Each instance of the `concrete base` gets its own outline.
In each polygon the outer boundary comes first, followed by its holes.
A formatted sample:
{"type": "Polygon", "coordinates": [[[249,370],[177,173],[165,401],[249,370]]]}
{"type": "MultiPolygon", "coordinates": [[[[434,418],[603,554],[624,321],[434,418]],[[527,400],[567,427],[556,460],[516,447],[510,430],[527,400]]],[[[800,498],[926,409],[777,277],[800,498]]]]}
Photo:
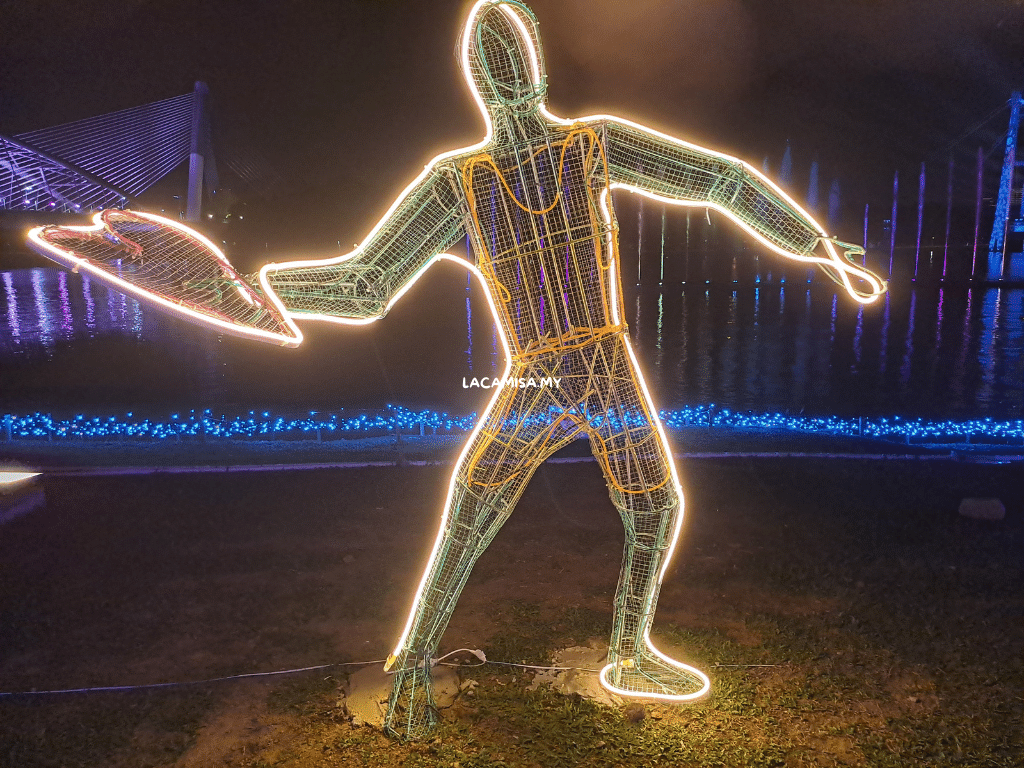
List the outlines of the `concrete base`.
{"type": "Polygon", "coordinates": [[[585,647],[575,646],[555,652],[552,667],[572,667],[564,670],[538,670],[530,686],[531,691],[542,685],[549,685],[553,690],[566,695],[578,695],[604,705],[616,707],[623,703],[623,699],[609,692],[600,684],[599,675],[600,670],[606,663],[607,647],[585,647]]]}
{"type": "MultiPolygon", "coordinates": [[[[393,675],[384,672],[381,664],[372,664],[365,667],[349,675],[344,697],[340,703],[351,718],[354,726],[367,725],[378,729],[382,728],[394,679],[393,675]]],[[[435,704],[440,709],[448,708],[453,704],[460,691],[458,673],[454,667],[439,665],[431,670],[432,686],[435,704]]]]}

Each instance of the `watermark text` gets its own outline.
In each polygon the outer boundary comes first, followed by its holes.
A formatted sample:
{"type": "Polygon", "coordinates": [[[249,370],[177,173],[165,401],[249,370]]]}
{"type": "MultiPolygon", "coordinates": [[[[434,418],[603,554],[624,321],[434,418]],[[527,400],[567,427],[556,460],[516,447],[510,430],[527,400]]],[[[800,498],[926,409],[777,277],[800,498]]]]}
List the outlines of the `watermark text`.
{"type": "Polygon", "coordinates": [[[505,378],[497,377],[485,377],[468,379],[463,376],[462,385],[463,389],[476,388],[492,388],[504,386],[523,389],[528,388],[560,388],[561,377],[525,378],[509,377],[505,378]]]}

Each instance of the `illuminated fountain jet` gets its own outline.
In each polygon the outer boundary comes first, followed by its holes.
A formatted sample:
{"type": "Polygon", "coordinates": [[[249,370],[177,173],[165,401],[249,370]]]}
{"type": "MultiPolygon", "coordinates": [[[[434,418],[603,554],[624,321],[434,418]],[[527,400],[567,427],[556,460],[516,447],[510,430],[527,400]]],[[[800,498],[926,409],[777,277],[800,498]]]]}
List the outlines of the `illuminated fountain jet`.
{"type": "Polygon", "coordinates": [[[256,278],[243,279],[209,241],[179,224],[143,214],[108,212],[89,228],[48,227],[32,231],[31,240],[43,253],[74,268],[89,270],[124,290],[218,330],[296,346],[302,338],[294,320],[365,323],[380,319],[432,264],[441,258],[460,262],[480,279],[501,334],[509,386],[498,387],[460,455],[451,478],[437,536],[405,626],[385,668],[396,671],[385,727],[393,735],[421,738],[437,721],[430,688],[431,661],[474,563],[507,520],[533,473],[548,456],[579,437],[588,437],[627,533],[607,659],[599,679],[607,689],[622,696],[682,701],[703,697],[710,685],[707,675],[658,651],[649,639],[658,593],[678,539],[683,516],[683,496],[666,437],[629,340],[622,307],[621,274],[611,190],[624,189],[669,204],[714,209],[728,217],[769,250],[788,258],[819,266],[859,302],[873,302],[886,288],[881,279],[852,261],[864,250],[835,240],[778,187],[746,163],[657,132],[629,120],[603,115],[570,120],[553,115],[545,105],[547,81],[536,19],[527,7],[514,0],[481,0],[472,7],[458,47],[462,70],[488,129],[480,144],[438,155],[402,193],[355,251],[336,258],[265,265],[256,278]],[[467,234],[472,245],[472,263],[445,252],[467,234]],[[520,387],[512,383],[527,379],[557,381],[560,386],[520,387]]]}

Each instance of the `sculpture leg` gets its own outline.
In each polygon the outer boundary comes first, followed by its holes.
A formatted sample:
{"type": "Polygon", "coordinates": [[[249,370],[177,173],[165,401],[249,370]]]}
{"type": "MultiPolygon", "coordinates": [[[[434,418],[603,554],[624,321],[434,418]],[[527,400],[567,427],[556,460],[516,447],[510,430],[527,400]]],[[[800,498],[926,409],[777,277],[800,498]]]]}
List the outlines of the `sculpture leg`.
{"type": "Polygon", "coordinates": [[[396,672],[385,724],[387,734],[409,739],[423,738],[436,723],[436,714],[430,688],[430,670],[432,658],[474,564],[510,514],[516,499],[503,493],[503,488],[489,489],[475,488],[471,480],[475,466],[466,460],[455,474],[439,539],[414,604],[410,629],[390,663],[396,672]]]}
{"type": "Polygon", "coordinates": [[[604,470],[613,503],[619,511],[625,527],[625,548],[615,603],[608,663],[600,674],[603,685],[624,696],[684,701],[704,695],[709,688],[708,678],[699,670],[671,659],[657,650],[648,638],[663,577],[679,535],[683,500],[668,447],[653,420],[651,408],[630,355],[615,355],[607,391],[600,398],[609,416],[600,428],[591,430],[592,447],[604,470]]]}
{"type": "Polygon", "coordinates": [[[454,473],[434,550],[416,595],[407,627],[386,668],[397,670],[384,728],[389,735],[410,739],[422,738],[433,728],[437,717],[430,689],[431,660],[473,566],[508,517],[538,465],[567,439],[564,428],[528,424],[531,420],[521,417],[540,405],[537,393],[505,388],[485,422],[464,451],[454,473]]]}

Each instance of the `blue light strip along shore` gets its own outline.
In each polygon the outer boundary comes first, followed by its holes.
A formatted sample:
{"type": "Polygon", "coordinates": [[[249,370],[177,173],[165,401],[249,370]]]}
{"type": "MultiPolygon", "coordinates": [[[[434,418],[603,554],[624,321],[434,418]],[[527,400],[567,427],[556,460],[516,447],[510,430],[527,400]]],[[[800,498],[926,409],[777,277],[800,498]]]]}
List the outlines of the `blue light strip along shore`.
{"type": "MultiPolygon", "coordinates": [[[[210,410],[176,413],[163,420],[125,415],[92,416],[81,414],[66,419],[40,412],[4,415],[0,428],[0,441],[24,439],[69,440],[153,439],[195,437],[239,440],[365,437],[400,432],[425,434],[470,432],[479,414],[456,415],[430,410],[415,411],[399,406],[390,406],[382,410],[348,414],[311,412],[302,416],[278,415],[265,411],[236,415],[215,414],[210,410]]],[[[824,436],[855,437],[925,443],[1024,443],[1024,420],[996,420],[989,418],[958,421],[940,421],[894,417],[855,418],[794,416],[780,413],[739,413],[711,405],[660,411],[660,418],[670,430],[696,427],[788,432],[824,436]]],[[[538,419],[556,419],[561,413],[553,410],[538,419]]],[[[597,427],[606,416],[587,417],[597,427]]]]}

